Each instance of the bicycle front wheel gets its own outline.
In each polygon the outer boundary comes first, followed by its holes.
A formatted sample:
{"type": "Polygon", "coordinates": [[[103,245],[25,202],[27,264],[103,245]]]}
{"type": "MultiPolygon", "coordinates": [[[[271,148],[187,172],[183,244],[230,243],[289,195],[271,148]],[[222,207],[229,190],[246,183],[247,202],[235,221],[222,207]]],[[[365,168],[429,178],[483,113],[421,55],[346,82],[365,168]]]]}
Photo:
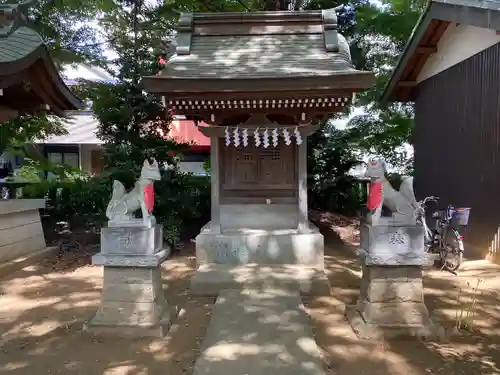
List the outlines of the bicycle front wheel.
{"type": "Polygon", "coordinates": [[[457,271],[461,264],[463,260],[463,251],[458,248],[460,247],[453,245],[448,245],[445,250],[440,251],[440,257],[442,266],[449,271],[453,272],[457,271]]]}

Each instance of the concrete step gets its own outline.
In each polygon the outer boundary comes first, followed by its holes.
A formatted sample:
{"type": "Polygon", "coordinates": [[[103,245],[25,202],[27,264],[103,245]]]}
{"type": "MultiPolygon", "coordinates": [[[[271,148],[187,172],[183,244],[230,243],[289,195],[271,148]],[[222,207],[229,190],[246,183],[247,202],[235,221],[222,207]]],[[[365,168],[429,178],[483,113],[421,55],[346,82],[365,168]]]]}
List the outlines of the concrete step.
{"type": "Polygon", "coordinates": [[[221,292],[214,308],[209,326],[201,347],[201,353],[195,364],[193,375],[325,375],[321,353],[314,339],[308,316],[298,293],[284,290],[270,290],[266,291],[245,289],[243,290],[226,290],[221,292]]]}
{"type": "Polygon", "coordinates": [[[258,289],[265,290],[269,288],[277,288],[292,291],[296,291],[303,295],[330,295],[330,285],[324,270],[315,267],[300,265],[261,265],[253,264],[239,265],[217,264],[204,264],[199,267],[191,281],[191,294],[199,296],[217,296],[222,290],[229,289],[240,290],[244,288],[258,289]]]}

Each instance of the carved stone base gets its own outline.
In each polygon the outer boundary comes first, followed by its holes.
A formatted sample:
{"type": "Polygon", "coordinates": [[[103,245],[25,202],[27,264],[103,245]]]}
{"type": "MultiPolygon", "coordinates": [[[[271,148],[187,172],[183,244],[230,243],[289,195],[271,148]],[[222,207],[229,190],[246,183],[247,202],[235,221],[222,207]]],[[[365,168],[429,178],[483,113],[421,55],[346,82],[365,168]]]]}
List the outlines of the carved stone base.
{"type": "Polygon", "coordinates": [[[423,297],[422,270],[417,266],[364,266],[359,298],[357,304],[346,308],[346,316],[353,330],[362,338],[374,338],[408,336],[417,336],[421,338],[434,339],[442,337],[444,330],[432,322],[423,297]]]}
{"type": "Polygon", "coordinates": [[[113,227],[103,228],[101,232],[101,252],[93,256],[92,261],[94,265],[99,265],[111,267],[158,267],[166,258],[170,253],[169,249],[163,249],[163,229],[161,225],[157,225],[151,228],[135,227],[113,227]]]}
{"type": "Polygon", "coordinates": [[[433,257],[426,253],[424,249],[424,230],[422,226],[386,226],[380,225],[374,226],[366,224],[361,226],[360,232],[361,242],[359,252],[363,264],[374,266],[431,266],[433,263],[433,257]]]}
{"type": "Polygon", "coordinates": [[[163,337],[170,326],[170,311],[163,291],[160,267],[149,268],[123,267],[104,267],[104,276],[101,303],[95,316],[84,326],[84,330],[96,335],[108,335],[124,337],[143,337],[150,336],[163,337]]]}
{"type": "Polygon", "coordinates": [[[112,228],[113,227],[123,228],[126,227],[134,227],[149,228],[153,228],[157,225],[155,216],[151,216],[146,219],[131,217],[127,219],[117,220],[110,220],[108,223],[108,227],[112,228]]]}

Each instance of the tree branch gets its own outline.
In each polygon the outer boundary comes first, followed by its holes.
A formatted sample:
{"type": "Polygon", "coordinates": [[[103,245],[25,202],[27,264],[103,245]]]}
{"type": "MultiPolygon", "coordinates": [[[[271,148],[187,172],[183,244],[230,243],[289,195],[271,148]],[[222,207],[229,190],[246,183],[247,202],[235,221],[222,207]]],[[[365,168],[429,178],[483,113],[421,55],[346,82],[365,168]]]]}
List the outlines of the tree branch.
{"type": "Polygon", "coordinates": [[[244,3],[243,2],[242,0],[237,0],[239,4],[249,12],[253,11],[244,3]]]}

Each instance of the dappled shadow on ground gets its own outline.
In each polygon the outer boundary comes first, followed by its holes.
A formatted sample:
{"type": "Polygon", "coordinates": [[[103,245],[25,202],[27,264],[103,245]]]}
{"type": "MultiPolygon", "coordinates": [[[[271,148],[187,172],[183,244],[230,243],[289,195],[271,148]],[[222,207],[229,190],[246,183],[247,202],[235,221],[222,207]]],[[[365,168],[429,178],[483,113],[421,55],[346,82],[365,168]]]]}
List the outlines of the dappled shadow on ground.
{"type": "Polygon", "coordinates": [[[235,374],[242,375],[259,374],[268,375],[276,373],[295,375],[320,375],[324,367],[322,356],[315,342],[302,301],[298,293],[277,289],[268,288],[267,290],[248,289],[243,291],[233,290],[224,290],[219,295],[203,346],[203,353],[198,360],[196,366],[197,374],[235,374]]]}
{"type": "MultiPolygon", "coordinates": [[[[81,332],[82,324],[93,315],[99,303],[102,273],[102,268],[77,263],[64,269],[64,259],[61,266],[54,268],[51,262],[25,268],[0,281],[0,372],[11,375],[53,374],[126,375],[192,374],[193,365],[200,351],[200,345],[210,320],[215,298],[194,298],[189,295],[189,283],[194,271],[195,261],[192,245],[163,264],[163,281],[168,302],[179,307],[180,313],[165,339],[95,339],[81,332]]],[[[366,341],[357,339],[343,315],[345,305],[355,303],[359,293],[361,268],[356,262],[352,243],[345,243],[338,232],[326,234],[325,267],[331,286],[331,296],[302,298],[310,315],[315,337],[331,375],[336,374],[362,375],[412,374],[500,374],[500,319],[498,292],[500,285],[500,267],[481,261],[466,262],[457,276],[434,269],[426,271],[424,279],[426,302],[433,315],[446,325],[453,325],[457,308],[457,294],[460,288],[467,288],[467,280],[474,285],[478,277],[484,280],[480,287],[483,292],[479,297],[474,332],[452,336],[449,342],[438,343],[413,341],[366,341]]],[[[471,295],[468,289],[462,296],[471,295]]],[[[234,375],[240,375],[235,368],[234,375]]]]}
{"type": "Polygon", "coordinates": [[[189,280],[193,271],[194,261],[188,248],[183,256],[177,255],[163,264],[163,277],[165,293],[170,304],[178,306],[180,312],[169,333],[164,339],[136,339],[94,338],[82,332],[82,324],[93,316],[98,306],[102,280],[102,268],[87,265],[75,268],[73,262],[64,272],[61,266],[54,271],[52,262],[28,267],[1,280],[0,289],[0,373],[16,375],[41,374],[87,374],[92,375],[178,374],[189,373],[197,354],[196,350],[207,326],[214,300],[210,298],[191,299],[188,295],[189,280]]]}
{"type": "Polygon", "coordinates": [[[372,375],[385,374],[500,374],[500,299],[498,295],[500,284],[500,266],[493,265],[485,261],[466,261],[457,276],[435,269],[426,270],[424,278],[425,301],[434,319],[448,328],[452,327],[465,301],[469,301],[473,293],[472,288],[479,278],[483,280],[477,295],[478,301],[473,331],[460,333],[452,331],[445,342],[423,342],[416,339],[385,341],[358,340],[343,315],[345,304],[355,304],[359,294],[361,268],[354,256],[354,247],[336,240],[332,246],[325,246],[325,263],[331,287],[331,297],[320,297],[306,298],[305,303],[310,314],[318,345],[323,349],[332,373],[339,374],[348,373],[352,375],[368,374],[372,375]],[[456,299],[460,291],[460,304],[456,299]]]}

